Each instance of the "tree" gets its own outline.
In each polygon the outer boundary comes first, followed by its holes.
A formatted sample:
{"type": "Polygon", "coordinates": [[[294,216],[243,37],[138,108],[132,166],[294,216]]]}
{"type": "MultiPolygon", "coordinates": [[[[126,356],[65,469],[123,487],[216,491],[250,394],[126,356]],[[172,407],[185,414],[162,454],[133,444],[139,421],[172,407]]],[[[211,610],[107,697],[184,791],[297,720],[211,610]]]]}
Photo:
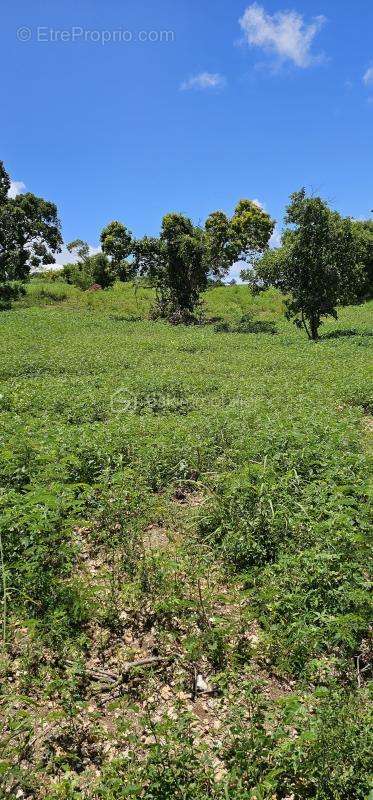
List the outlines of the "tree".
{"type": "Polygon", "coordinates": [[[87,274],[91,274],[91,280],[90,285],[94,283],[99,284],[103,289],[108,288],[113,285],[117,277],[112,265],[112,264],[108,258],[104,253],[97,253],[97,254],[89,256],[85,263],[87,274]]]}
{"type": "Polygon", "coordinates": [[[367,300],[373,298],[373,220],[363,220],[361,221],[353,220],[353,227],[358,236],[362,237],[364,248],[363,260],[364,270],[364,285],[362,288],[361,300],[367,300]]]}
{"type": "Polygon", "coordinates": [[[108,288],[114,283],[116,276],[112,263],[104,253],[98,253],[93,255],[89,255],[89,244],[80,239],[76,239],[68,244],[67,249],[78,258],[77,262],[64,265],[63,271],[63,277],[66,282],[84,290],[88,289],[93,284],[98,284],[103,288],[108,288]]]}
{"type": "Polygon", "coordinates": [[[249,200],[242,200],[237,206],[233,215],[230,219],[221,211],[214,212],[207,219],[204,227],[194,225],[189,218],[179,213],[170,213],[163,218],[160,236],[156,238],[145,237],[134,243],[135,263],[140,275],[147,275],[157,292],[159,315],[181,320],[191,318],[199,300],[200,293],[206,288],[211,278],[220,279],[226,275],[230,267],[240,258],[246,260],[251,259],[255,253],[261,252],[267,247],[274,225],[270,217],[249,200]]]}
{"type": "Polygon", "coordinates": [[[240,274],[241,280],[248,283],[253,293],[256,294],[273,286],[277,288],[281,291],[285,289],[283,280],[284,272],[283,262],[285,251],[284,246],[279,248],[267,249],[259,260],[250,268],[241,270],[240,274]]]}
{"type": "Polygon", "coordinates": [[[89,255],[89,247],[88,243],[80,239],[76,239],[67,244],[67,250],[71,253],[77,257],[79,262],[85,262],[89,255]]]}
{"type": "Polygon", "coordinates": [[[112,221],[102,230],[100,238],[103,253],[111,258],[112,267],[120,280],[125,281],[129,279],[133,270],[131,265],[126,260],[133,250],[133,241],[131,232],[119,221],[112,221]]]}
{"type": "Polygon", "coordinates": [[[62,243],[59,220],[56,205],[30,193],[21,194],[14,198],[9,198],[8,194],[10,185],[9,177],[0,161],[0,296],[8,302],[11,296],[15,297],[20,288],[20,283],[26,282],[31,270],[54,263],[54,254],[60,251],[62,243]]]}
{"type": "Polygon", "coordinates": [[[31,269],[54,263],[54,254],[61,250],[62,240],[56,205],[30,193],[21,194],[14,198],[4,197],[4,191],[7,185],[2,163],[0,163],[0,237],[0,263],[4,279],[26,280],[31,269]]]}
{"type": "Polygon", "coordinates": [[[331,316],[337,319],[337,306],[358,301],[364,281],[364,242],[351,219],[342,218],[337,212],[332,211],[320,197],[307,197],[304,189],[291,195],[285,219],[288,227],[282,238],[282,247],[263,256],[247,276],[252,286],[259,291],[271,285],[277,286],[284,294],[289,295],[285,301],[287,318],[293,319],[297,326],[305,329],[310,339],[316,340],[323,317],[331,316]]]}
{"type": "Polygon", "coordinates": [[[10,188],[10,179],[8,174],[5,169],[4,165],[2,161],[0,161],[0,207],[7,201],[10,188]]]}

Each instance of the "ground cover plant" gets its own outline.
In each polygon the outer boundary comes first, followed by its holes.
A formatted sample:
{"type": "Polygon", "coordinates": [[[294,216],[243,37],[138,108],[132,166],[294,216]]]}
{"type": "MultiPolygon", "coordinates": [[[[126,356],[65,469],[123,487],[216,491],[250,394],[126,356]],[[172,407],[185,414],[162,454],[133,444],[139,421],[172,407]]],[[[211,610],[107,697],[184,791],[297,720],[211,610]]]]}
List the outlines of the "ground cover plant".
{"type": "Polygon", "coordinates": [[[123,798],[215,800],[365,799],[370,797],[370,728],[369,481],[372,433],[372,303],[341,309],[338,322],[326,321],[318,342],[308,342],[283,315],[283,297],[273,288],[254,297],[246,286],[219,286],[203,294],[207,324],[192,327],[147,319],[155,298],[151,289],[128,282],[93,294],[59,281],[31,280],[25,295],[0,316],[0,344],[1,662],[0,796],[46,800],[119,800],[123,798]]]}

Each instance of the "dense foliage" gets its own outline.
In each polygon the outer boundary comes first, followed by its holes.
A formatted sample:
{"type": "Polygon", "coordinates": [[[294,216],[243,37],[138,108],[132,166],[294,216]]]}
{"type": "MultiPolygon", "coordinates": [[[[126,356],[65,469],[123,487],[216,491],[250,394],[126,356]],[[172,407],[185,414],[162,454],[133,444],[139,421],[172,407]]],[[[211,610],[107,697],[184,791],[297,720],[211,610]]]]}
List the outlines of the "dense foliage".
{"type": "Polygon", "coordinates": [[[133,249],[133,241],[131,232],[119,221],[112,221],[102,230],[100,238],[103,253],[111,258],[112,268],[118,278],[123,281],[128,280],[133,274],[133,267],[127,260],[132,253],[133,249]]]}
{"type": "Polygon", "coordinates": [[[354,220],[353,226],[357,234],[363,240],[363,255],[364,277],[364,282],[362,288],[362,299],[371,299],[373,295],[373,220],[354,220]]]}
{"type": "Polygon", "coordinates": [[[0,162],[0,307],[9,307],[12,300],[19,296],[22,284],[29,276],[31,269],[36,269],[55,262],[54,254],[61,249],[62,240],[56,206],[52,203],[38,197],[31,193],[20,194],[14,198],[9,197],[10,180],[2,162],[0,162]]]}
{"type": "Polygon", "coordinates": [[[163,218],[161,232],[158,238],[145,237],[141,240],[136,241],[134,249],[136,266],[139,274],[148,276],[157,293],[159,315],[170,318],[174,321],[188,321],[197,306],[200,294],[207,286],[209,277],[222,278],[237,259],[247,260],[266,249],[275,224],[269,215],[250,200],[240,200],[231,219],[221,211],[213,212],[207,219],[204,227],[196,226],[182,214],[170,213],[163,218]]]}
{"type": "Polygon", "coordinates": [[[337,318],[337,306],[358,301],[363,293],[367,280],[363,262],[367,259],[367,246],[360,229],[350,218],[343,218],[336,212],[331,211],[326,203],[319,197],[307,197],[304,189],[293,194],[284,221],[289,227],[284,231],[282,248],[264,255],[244,277],[248,278],[251,285],[260,290],[274,284],[287,296],[286,305],[287,317],[306,330],[308,337],[314,340],[318,338],[322,318],[329,316],[337,318]]]}

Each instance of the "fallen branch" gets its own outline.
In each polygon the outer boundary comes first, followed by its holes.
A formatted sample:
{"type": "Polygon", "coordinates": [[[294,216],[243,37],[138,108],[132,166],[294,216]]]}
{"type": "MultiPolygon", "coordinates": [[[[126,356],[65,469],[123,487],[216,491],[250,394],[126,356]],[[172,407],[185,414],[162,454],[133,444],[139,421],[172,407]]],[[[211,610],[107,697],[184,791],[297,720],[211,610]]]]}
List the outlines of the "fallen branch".
{"type": "Polygon", "coordinates": [[[146,667],[166,663],[173,659],[173,656],[162,657],[160,656],[150,656],[131,662],[125,662],[123,666],[120,674],[114,673],[104,670],[99,667],[91,668],[86,668],[85,673],[94,680],[108,684],[108,689],[114,689],[120,687],[126,680],[129,677],[130,673],[140,667],[146,667]]]}
{"type": "Polygon", "coordinates": [[[366,664],[365,666],[361,668],[360,665],[361,658],[361,654],[360,654],[356,656],[356,664],[357,678],[357,682],[358,688],[361,688],[362,683],[362,679],[361,677],[363,673],[371,669],[371,663],[366,664]]]}
{"type": "Polygon", "coordinates": [[[121,674],[118,679],[116,685],[119,686],[124,682],[131,672],[139,667],[147,666],[151,666],[159,664],[163,664],[173,660],[173,656],[162,657],[160,656],[149,656],[132,662],[128,662],[124,664],[121,674]]]}

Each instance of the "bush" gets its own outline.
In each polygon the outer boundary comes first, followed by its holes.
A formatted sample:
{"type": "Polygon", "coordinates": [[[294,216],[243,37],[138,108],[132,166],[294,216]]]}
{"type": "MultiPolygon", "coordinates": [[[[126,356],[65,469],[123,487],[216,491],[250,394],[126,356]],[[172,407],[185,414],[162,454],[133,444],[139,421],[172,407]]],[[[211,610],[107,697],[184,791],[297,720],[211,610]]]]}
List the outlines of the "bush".
{"type": "Polygon", "coordinates": [[[49,301],[54,302],[62,302],[66,300],[68,296],[67,293],[62,290],[57,288],[55,289],[46,289],[42,288],[36,293],[36,297],[40,299],[49,301]]]}
{"type": "Polygon", "coordinates": [[[0,311],[7,310],[11,309],[12,302],[16,300],[25,295],[26,291],[24,285],[18,282],[10,282],[8,283],[0,283],[0,311]]]}
{"type": "Polygon", "coordinates": [[[219,321],[215,323],[214,327],[214,331],[218,333],[227,333],[231,330],[230,326],[228,322],[223,320],[219,321]]]}
{"type": "Polygon", "coordinates": [[[258,333],[275,334],[278,332],[276,326],[272,321],[258,320],[254,320],[251,312],[246,312],[234,326],[225,321],[218,321],[214,326],[215,332],[236,333],[247,333],[254,334],[258,333]]]}
{"type": "Polygon", "coordinates": [[[92,256],[88,256],[76,263],[71,263],[64,265],[62,272],[62,276],[65,281],[83,290],[89,289],[91,285],[98,284],[103,288],[107,288],[113,285],[116,279],[116,275],[107,256],[101,253],[92,256]]]}
{"type": "Polygon", "coordinates": [[[63,281],[63,268],[58,268],[56,269],[46,269],[32,273],[31,278],[33,280],[51,282],[53,283],[63,281]]]}
{"type": "Polygon", "coordinates": [[[233,720],[227,736],[224,755],[230,777],[231,797],[244,800],[255,797],[261,800],[282,799],[293,797],[299,800],[367,800],[372,784],[370,779],[371,719],[368,696],[359,697],[341,691],[325,692],[311,696],[304,702],[297,695],[290,695],[271,719],[266,712],[265,703],[253,695],[251,718],[249,723],[242,712],[238,712],[233,720]],[[289,728],[293,734],[289,738],[289,728]]]}

